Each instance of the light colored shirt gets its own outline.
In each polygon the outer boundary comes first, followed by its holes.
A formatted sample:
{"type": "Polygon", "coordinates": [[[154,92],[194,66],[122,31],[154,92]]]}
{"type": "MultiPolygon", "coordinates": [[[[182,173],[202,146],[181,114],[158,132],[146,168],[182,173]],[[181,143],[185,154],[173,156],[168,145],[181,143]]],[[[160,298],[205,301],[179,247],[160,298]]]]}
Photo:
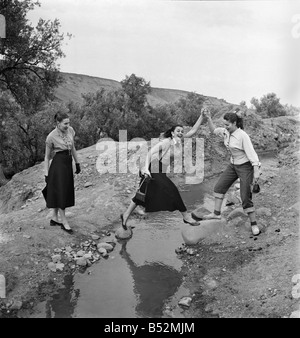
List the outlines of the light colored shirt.
{"type": "Polygon", "coordinates": [[[69,150],[71,150],[74,144],[74,140],[75,132],[74,130],[70,125],[67,132],[65,136],[56,128],[51,132],[48,135],[45,142],[47,147],[49,147],[51,151],[55,152],[56,153],[60,151],[69,150]]]}
{"type": "Polygon", "coordinates": [[[231,135],[226,128],[219,127],[214,129],[214,134],[223,138],[225,146],[229,151],[231,155],[230,160],[232,164],[239,165],[250,161],[253,166],[256,165],[260,166],[259,158],[253,147],[252,143],[248,134],[243,130],[239,128],[235,130],[231,135]]]}

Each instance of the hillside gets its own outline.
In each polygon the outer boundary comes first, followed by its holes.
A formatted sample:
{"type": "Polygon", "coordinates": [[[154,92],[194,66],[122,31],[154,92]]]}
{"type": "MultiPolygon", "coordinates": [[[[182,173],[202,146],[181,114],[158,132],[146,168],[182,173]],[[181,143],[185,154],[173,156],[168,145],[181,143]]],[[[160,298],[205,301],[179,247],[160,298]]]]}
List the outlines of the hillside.
{"type": "MultiPolygon", "coordinates": [[[[83,100],[81,95],[89,92],[93,93],[103,88],[108,91],[111,90],[115,90],[121,88],[120,82],[113,80],[79,74],[67,73],[61,73],[61,76],[64,82],[55,90],[55,96],[58,101],[67,102],[71,101],[81,103],[83,100]]],[[[151,106],[162,104],[172,103],[182,98],[186,97],[189,92],[175,89],[152,88],[151,94],[148,95],[148,101],[151,106]]],[[[229,105],[226,101],[218,99],[214,97],[206,96],[207,103],[213,105],[229,105]]]]}

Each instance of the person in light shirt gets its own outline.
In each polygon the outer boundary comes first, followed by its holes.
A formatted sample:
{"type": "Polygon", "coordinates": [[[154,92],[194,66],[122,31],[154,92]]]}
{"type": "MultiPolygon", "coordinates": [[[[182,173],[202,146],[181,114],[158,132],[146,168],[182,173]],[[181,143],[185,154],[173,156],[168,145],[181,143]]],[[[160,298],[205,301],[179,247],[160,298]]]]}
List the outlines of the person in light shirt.
{"type": "Polygon", "coordinates": [[[215,127],[212,121],[210,111],[206,108],[203,113],[208,119],[208,125],[211,132],[223,138],[225,146],[231,155],[229,164],[220,177],[214,188],[215,205],[213,213],[203,216],[203,219],[221,219],[221,208],[224,197],[231,185],[240,177],[240,193],[244,212],[248,214],[250,221],[253,235],[259,235],[260,231],[256,221],[256,217],[252,199],[252,184],[257,183],[260,175],[260,161],[249,136],[243,129],[243,120],[241,116],[241,112],[238,107],[234,112],[226,113],[223,118],[225,127],[215,127]]]}
{"type": "Polygon", "coordinates": [[[75,131],[70,125],[69,115],[64,112],[58,112],[54,117],[56,125],[56,128],[49,133],[46,139],[44,169],[46,186],[43,192],[46,202],[47,207],[53,209],[53,214],[50,222],[50,226],[60,226],[65,231],[71,234],[73,231],[69,224],[65,214],[65,208],[75,206],[74,180],[73,173],[72,161],[74,157],[76,169],[75,174],[79,174],[81,170],[74,142],[75,131]],[[58,212],[61,218],[61,224],[58,220],[58,212]],[[53,152],[55,154],[53,159],[51,162],[51,156],[53,152]]]}

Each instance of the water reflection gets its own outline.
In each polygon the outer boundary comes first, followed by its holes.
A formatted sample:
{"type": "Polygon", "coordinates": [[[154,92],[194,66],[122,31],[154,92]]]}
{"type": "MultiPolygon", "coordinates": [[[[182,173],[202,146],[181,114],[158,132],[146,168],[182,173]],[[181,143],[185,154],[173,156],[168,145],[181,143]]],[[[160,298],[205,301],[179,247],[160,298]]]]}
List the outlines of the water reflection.
{"type": "Polygon", "coordinates": [[[64,279],[64,283],[65,287],[59,290],[58,289],[58,293],[52,296],[51,300],[46,302],[46,318],[69,318],[73,317],[74,312],[77,306],[77,302],[80,294],[80,289],[75,289],[74,291],[74,286],[73,275],[67,275],[64,279]]]}
{"type": "Polygon", "coordinates": [[[139,266],[134,262],[126,250],[127,241],[125,240],[120,241],[121,245],[120,255],[126,262],[130,269],[134,285],[134,291],[138,299],[138,302],[135,309],[137,316],[142,317],[158,318],[162,316],[162,312],[164,303],[167,299],[175,294],[182,282],[182,276],[177,270],[167,265],[157,262],[146,264],[139,266]]]}

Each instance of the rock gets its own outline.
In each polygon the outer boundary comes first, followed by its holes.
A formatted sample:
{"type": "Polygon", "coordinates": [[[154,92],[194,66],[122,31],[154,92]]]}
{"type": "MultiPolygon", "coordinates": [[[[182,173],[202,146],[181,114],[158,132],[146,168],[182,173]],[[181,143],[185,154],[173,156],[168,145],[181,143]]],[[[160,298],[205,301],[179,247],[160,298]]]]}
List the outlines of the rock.
{"type": "Polygon", "coordinates": [[[200,207],[198,208],[191,213],[192,217],[197,220],[199,219],[201,220],[205,214],[209,213],[210,211],[203,207],[200,207]]]}
{"type": "Polygon", "coordinates": [[[85,251],[81,250],[79,251],[75,254],[79,257],[83,257],[85,253],[85,251]]]}
{"type": "Polygon", "coordinates": [[[97,235],[93,235],[91,236],[93,240],[97,240],[101,237],[97,235]]]}
{"type": "Polygon", "coordinates": [[[57,263],[56,265],[56,269],[62,271],[63,271],[64,265],[63,263],[57,263]]]}
{"type": "Polygon", "coordinates": [[[107,250],[104,248],[100,247],[98,250],[100,254],[104,257],[108,256],[107,250]]]}
{"type": "Polygon", "coordinates": [[[121,239],[127,239],[132,237],[132,231],[130,227],[129,226],[127,230],[122,229],[124,228],[122,227],[120,227],[120,228],[116,230],[115,235],[116,238],[121,239]]]}
{"type": "Polygon", "coordinates": [[[52,262],[50,262],[49,264],[48,262],[48,267],[51,271],[56,272],[56,264],[52,262]]]}
{"type": "Polygon", "coordinates": [[[87,262],[85,258],[83,257],[81,257],[76,260],[76,264],[80,266],[86,266],[87,264],[87,262]]]}
{"type": "Polygon", "coordinates": [[[113,250],[114,248],[111,244],[104,242],[102,242],[98,244],[97,247],[98,251],[101,247],[102,248],[106,249],[107,252],[109,252],[113,250]]]}
{"type": "Polygon", "coordinates": [[[238,217],[235,218],[230,221],[229,221],[227,225],[230,226],[239,227],[245,225],[245,220],[238,216],[238,217]]]}
{"type": "Polygon", "coordinates": [[[204,282],[207,287],[207,288],[212,289],[213,289],[217,288],[218,284],[215,280],[210,277],[203,278],[204,280],[204,282]]]}
{"type": "Polygon", "coordinates": [[[191,255],[195,255],[196,252],[194,252],[196,251],[190,248],[189,248],[186,250],[187,254],[191,255]]]}
{"type": "Polygon", "coordinates": [[[22,301],[18,301],[14,300],[12,304],[9,308],[9,310],[19,310],[21,309],[23,304],[22,301]]]}
{"type": "Polygon", "coordinates": [[[86,258],[84,259],[89,260],[93,258],[93,257],[92,253],[86,253],[88,254],[84,254],[83,258],[86,258]]]}
{"type": "Polygon", "coordinates": [[[243,217],[247,217],[249,216],[245,213],[244,212],[242,208],[237,208],[233,210],[232,210],[227,217],[227,220],[230,220],[239,216],[243,217]]]}
{"type": "Polygon", "coordinates": [[[93,186],[93,183],[91,182],[86,182],[84,185],[85,188],[92,186],[93,186]]]}
{"type": "Polygon", "coordinates": [[[29,235],[23,235],[24,238],[30,239],[32,237],[29,235]]]}
{"type": "Polygon", "coordinates": [[[218,231],[222,226],[226,224],[226,221],[223,219],[219,220],[209,220],[201,221],[201,224],[198,226],[183,225],[181,233],[185,244],[189,245],[193,245],[198,243],[201,239],[205,238],[218,231]]]}
{"type": "Polygon", "coordinates": [[[191,297],[185,296],[186,297],[182,297],[178,304],[181,306],[188,307],[190,306],[192,299],[191,297]]]}
{"type": "Polygon", "coordinates": [[[61,260],[61,255],[53,255],[51,258],[53,263],[59,263],[61,260]]]}

